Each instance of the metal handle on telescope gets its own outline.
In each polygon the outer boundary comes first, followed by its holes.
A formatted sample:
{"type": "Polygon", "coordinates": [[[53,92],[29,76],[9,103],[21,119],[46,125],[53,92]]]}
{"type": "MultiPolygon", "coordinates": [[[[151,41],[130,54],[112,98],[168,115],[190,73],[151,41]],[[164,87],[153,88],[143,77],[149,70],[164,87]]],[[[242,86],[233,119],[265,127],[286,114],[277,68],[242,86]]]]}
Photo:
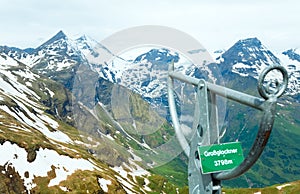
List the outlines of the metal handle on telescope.
{"type": "Polygon", "coordinates": [[[267,143],[271,133],[274,121],[275,114],[276,98],[275,96],[275,98],[271,98],[267,100],[264,104],[263,116],[262,116],[259,129],[255,140],[248,154],[240,165],[231,170],[222,172],[217,174],[214,174],[213,177],[218,180],[222,180],[231,179],[239,176],[246,172],[249,168],[250,169],[260,156],[264,149],[267,143]]]}
{"type": "MultiPolygon", "coordinates": [[[[212,93],[229,99],[240,103],[257,109],[263,112],[263,114],[258,132],[255,140],[250,151],[241,164],[234,169],[215,174],[213,174],[213,178],[217,180],[223,180],[235,178],[246,172],[257,160],[259,158],[267,143],[273,126],[275,114],[275,109],[277,100],[284,92],[288,83],[288,74],[284,67],[277,65],[272,65],[263,70],[258,79],[258,90],[263,99],[230,89],[207,82],[205,83],[208,91],[212,93]],[[271,83],[267,86],[264,86],[266,75],[272,70],[278,70],[283,76],[282,84],[279,84],[278,80],[274,83],[276,87],[275,89],[270,89],[271,83]]],[[[171,115],[176,134],[182,147],[185,149],[185,153],[189,156],[189,152],[190,148],[181,130],[176,111],[173,90],[174,86],[173,80],[176,79],[193,85],[199,87],[199,83],[203,82],[196,78],[190,77],[174,71],[174,65],[170,64],[169,69],[168,92],[169,99],[169,103],[171,115]]]]}

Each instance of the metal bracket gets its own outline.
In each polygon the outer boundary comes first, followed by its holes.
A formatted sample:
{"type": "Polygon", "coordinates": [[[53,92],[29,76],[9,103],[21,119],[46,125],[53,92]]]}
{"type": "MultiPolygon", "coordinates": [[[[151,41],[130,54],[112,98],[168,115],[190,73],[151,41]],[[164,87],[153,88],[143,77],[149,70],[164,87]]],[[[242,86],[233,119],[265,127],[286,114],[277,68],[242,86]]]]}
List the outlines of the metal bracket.
{"type": "Polygon", "coordinates": [[[272,65],[265,69],[260,75],[258,81],[258,89],[259,93],[263,98],[256,97],[224,87],[207,82],[202,79],[193,78],[174,71],[174,64],[169,64],[168,93],[169,107],[174,128],[178,139],[187,156],[189,157],[189,165],[188,169],[189,177],[189,190],[190,194],[204,193],[207,194],[212,193],[221,194],[221,180],[231,179],[239,176],[246,172],[257,160],[259,158],[267,143],[273,126],[275,114],[275,109],[277,100],[284,92],[288,83],[288,75],[286,69],[279,65],[272,65]],[[199,155],[197,148],[200,145],[210,145],[216,143],[220,143],[219,137],[218,114],[216,99],[217,95],[254,108],[263,112],[258,132],[255,140],[249,153],[241,164],[233,169],[228,171],[224,171],[220,173],[208,174],[202,174],[201,171],[199,155]],[[193,128],[195,133],[189,144],[185,138],[181,130],[179,121],[176,110],[173,90],[174,86],[174,79],[193,85],[197,87],[197,96],[195,108],[193,128]],[[271,83],[264,84],[269,80],[265,80],[267,74],[273,70],[277,70],[282,74],[283,80],[281,85],[277,80],[275,83],[275,89],[270,90],[271,83]]]}

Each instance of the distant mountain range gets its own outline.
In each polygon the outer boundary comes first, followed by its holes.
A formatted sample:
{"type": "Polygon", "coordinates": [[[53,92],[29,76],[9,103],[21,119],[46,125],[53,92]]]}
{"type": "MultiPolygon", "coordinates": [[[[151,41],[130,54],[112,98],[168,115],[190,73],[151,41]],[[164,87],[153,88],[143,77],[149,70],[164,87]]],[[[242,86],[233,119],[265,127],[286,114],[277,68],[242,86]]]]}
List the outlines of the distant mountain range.
{"type": "MultiPolygon", "coordinates": [[[[128,67],[124,68],[124,65],[120,67],[116,65],[106,64],[93,64],[97,59],[97,57],[101,57],[97,51],[99,47],[114,57],[115,55],[97,41],[84,35],[76,40],[72,40],[65,35],[61,30],[57,34],[40,46],[34,49],[33,48],[21,49],[13,47],[3,46],[0,47],[1,51],[13,58],[44,74],[48,74],[52,72],[63,72],[68,69],[75,68],[80,63],[87,62],[93,65],[99,65],[99,72],[100,76],[112,82],[117,82],[124,70],[131,69],[128,67]],[[92,61],[90,56],[94,56],[92,61]]],[[[249,39],[240,40],[227,50],[223,50],[215,51],[212,55],[221,68],[223,73],[229,72],[236,73],[242,76],[249,76],[257,78],[259,73],[267,66],[271,64],[280,64],[286,67],[289,72],[290,77],[289,94],[295,94],[299,93],[299,83],[300,76],[299,72],[300,52],[298,49],[288,49],[280,53],[273,53],[269,50],[256,38],[247,38],[249,39]]],[[[133,63],[117,58],[127,64],[135,64],[142,61],[156,64],[162,64],[172,60],[178,62],[180,58],[176,52],[172,54],[166,50],[156,50],[154,49],[133,59],[133,63]]]]}
{"type": "MultiPolygon", "coordinates": [[[[285,95],[280,99],[273,133],[267,147],[259,161],[249,172],[237,179],[224,182],[227,186],[238,187],[256,187],[296,180],[300,180],[300,158],[298,158],[300,137],[300,117],[296,114],[299,110],[300,70],[300,51],[296,49],[288,49],[280,53],[272,53],[256,37],[240,40],[227,50],[221,50],[211,54],[216,60],[204,68],[186,61],[184,56],[164,48],[144,48],[131,55],[124,53],[118,56],[100,43],[86,36],[72,40],[60,30],[56,35],[37,48],[22,49],[6,46],[0,46],[0,144],[0,153],[4,156],[0,160],[1,175],[0,192],[6,192],[15,188],[15,193],[28,192],[37,192],[47,189],[52,192],[56,191],[79,190],[90,183],[92,191],[129,193],[174,192],[179,186],[182,193],[186,192],[187,174],[186,158],[181,154],[182,150],[167,152],[163,146],[178,147],[170,121],[168,109],[166,79],[168,68],[167,64],[173,61],[178,69],[184,74],[198,78],[222,80],[222,85],[257,96],[257,79],[260,72],[266,67],[273,64],[280,64],[288,70],[289,84],[285,95]],[[99,49],[114,60],[99,64],[101,56],[99,49]],[[87,182],[75,181],[89,174],[87,182]],[[35,171],[31,165],[39,164],[40,171],[35,171]],[[162,166],[149,171],[146,166],[162,166]],[[70,168],[69,163],[73,163],[74,167],[70,168]],[[217,67],[218,73],[214,72],[217,67]]],[[[253,141],[258,126],[259,114],[251,109],[228,101],[223,111],[224,117],[220,127],[225,134],[221,141],[227,142],[240,140],[246,153],[253,141]]],[[[187,127],[192,125],[191,117],[193,110],[191,97],[186,97],[186,109],[180,107],[179,114],[187,127]]],[[[178,107],[182,106],[180,92],[189,93],[195,92],[193,88],[178,83],[176,90],[178,95],[177,102],[178,107]]]]}

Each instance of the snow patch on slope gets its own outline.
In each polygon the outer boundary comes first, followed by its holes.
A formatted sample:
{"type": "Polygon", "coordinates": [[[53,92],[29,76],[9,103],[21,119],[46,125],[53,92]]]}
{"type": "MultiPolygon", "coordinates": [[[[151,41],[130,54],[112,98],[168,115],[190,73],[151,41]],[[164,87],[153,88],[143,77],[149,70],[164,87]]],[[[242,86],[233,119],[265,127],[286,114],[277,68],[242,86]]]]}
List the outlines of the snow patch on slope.
{"type": "MultiPolygon", "coordinates": [[[[124,165],[119,166],[111,167],[111,169],[118,173],[121,176],[115,176],[120,183],[125,187],[126,192],[130,193],[134,193],[130,190],[133,190],[134,186],[137,184],[133,182],[134,181],[137,182],[136,177],[146,177],[150,175],[150,173],[135,163],[135,161],[139,161],[141,158],[134,156],[134,159],[129,158],[129,165],[125,163],[122,164],[124,165]],[[134,179],[132,180],[129,179],[128,175],[134,179]]],[[[145,191],[151,191],[151,189],[146,185],[145,184],[143,188],[145,191]]]]}
{"type": "Polygon", "coordinates": [[[112,183],[111,180],[107,180],[103,178],[98,178],[98,183],[99,181],[100,186],[104,192],[108,192],[108,185],[110,185],[112,183]]]}
{"type": "MultiPolygon", "coordinates": [[[[11,99],[17,106],[15,107],[11,107],[4,104],[0,106],[0,109],[4,111],[12,116],[18,121],[26,127],[31,128],[38,130],[43,133],[47,137],[57,141],[66,143],[72,141],[67,135],[58,130],[59,124],[48,116],[44,114],[41,106],[35,101],[39,101],[40,97],[31,89],[26,86],[29,84],[22,84],[19,79],[22,78],[31,80],[33,83],[39,76],[31,72],[26,68],[15,71],[11,71],[8,67],[11,67],[15,65],[19,65],[17,61],[8,56],[3,58],[1,53],[0,70],[0,92],[6,97],[11,99]],[[48,127],[54,128],[54,132],[51,132],[48,127]],[[3,66],[4,63],[8,66],[3,66]]],[[[48,89],[49,94],[54,96],[54,93],[48,89]]]]}
{"type": "Polygon", "coordinates": [[[0,62],[1,68],[6,68],[14,66],[18,66],[19,64],[18,62],[4,53],[1,53],[0,56],[0,62]]]}
{"type": "Polygon", "coordinates": [[[27,153],[25,149],[20,147],[17,145],[7,141],[2,145],[0,145],[0,165],[12,165],[19,174],[24,181],[26,187],[28,191],[29,191],[37,185],[33,182],[34,178],[38,176],[47,177],[50,170],[51,172],[53,165],[56,176],[55,178],[50,180],[48,187],[58,185],[62,181],[67,179],[67,176],[73,174],[77,170],[93,170],[96,168],[90,161],[83,159],[79,159],[71,158],[67,156],[59,155],[56,151],[47,149],[40,148],[37,152],[36,159],[32,162],[27,162],[27,153]],[[24,174],[28,174],[27,178],[24,174]]]}

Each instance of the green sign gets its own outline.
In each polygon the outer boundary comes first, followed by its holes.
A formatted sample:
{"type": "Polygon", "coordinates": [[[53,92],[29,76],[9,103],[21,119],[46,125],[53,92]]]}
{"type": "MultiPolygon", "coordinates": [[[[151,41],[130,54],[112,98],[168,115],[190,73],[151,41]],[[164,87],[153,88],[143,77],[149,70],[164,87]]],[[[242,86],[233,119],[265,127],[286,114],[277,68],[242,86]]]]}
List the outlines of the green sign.
{"type": "Polygon", "coordinates": [[[227,170],[234,169],[232,168],[239,166],[243,160],[244,160],[242,148],[240,143],[238,142],[234,142],[232,143],[228,143],[211,145],[207,146],[199,146],[198,148],[200,157],[202,173],[204,174],[217,172],[227,170]]]}

